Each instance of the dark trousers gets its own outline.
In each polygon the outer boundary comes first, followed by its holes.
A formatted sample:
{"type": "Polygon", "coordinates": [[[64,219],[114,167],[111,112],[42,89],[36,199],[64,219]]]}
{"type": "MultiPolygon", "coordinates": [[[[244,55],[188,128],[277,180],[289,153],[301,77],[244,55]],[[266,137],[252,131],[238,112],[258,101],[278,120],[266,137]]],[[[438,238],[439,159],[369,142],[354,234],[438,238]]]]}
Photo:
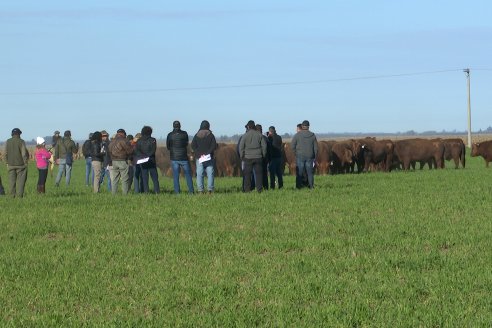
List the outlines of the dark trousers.
{"type": "Polygon", "coordinates": [[[278,157],[280,158],[272,158],[270,162],[269,168],[270,174],[270,188],[273,189],[275,188],[275,180],[277,176],[278,182],[278,187],[279,189],[283,187],[283,181],[282,162],[282,158],[278,157]]]}
{"type": "Polygon", "coordinates": [[[148,193],[149,191],[149,173],[152,180],[153,181],[154,193],[158,193],[160,192],[160,188],[158,179],[158,175],[156,167],[154,167],[146,168],[142,166],[141,176],[143,183],[143,192],[148,193]]]}
{"type": "Polygon", "coordinates": [[[262,179],[263,189],[268,190],[269,187],[268,182],[268,161],[267,159],[263,159],[262,162],[262,179]]]}
{"type": "Polygon", "coordinates": [[[296,163],[297,164],[296,169],[297,170],[296,175],[296,188],[301,189],[304,185],[304,178],[303,176],[304,172],[307,174],[308,186],[311,190],[314,186],[314,178],[313,165],[314,159],[303,158],[301,157],[302,158],[297,158],[296,163]]]}
{"type": "Polygon", "coordinates": [[[263,188],[262,182],[263,180],[263,158],[258,158],[256,159],[244,159],[244,192],[251,192],[251,177],[253,170],[256,178],[256,188],[258,192],[261,192],[263,188]]]}
{"type": "Polygon", "coordinates": [[[38,169],[38,173],[39,173],[38,177],[38,181],[37,185],[40,186],[44,186],[46,183],[48,172],[48,168],[44,169],[38,169]]]}

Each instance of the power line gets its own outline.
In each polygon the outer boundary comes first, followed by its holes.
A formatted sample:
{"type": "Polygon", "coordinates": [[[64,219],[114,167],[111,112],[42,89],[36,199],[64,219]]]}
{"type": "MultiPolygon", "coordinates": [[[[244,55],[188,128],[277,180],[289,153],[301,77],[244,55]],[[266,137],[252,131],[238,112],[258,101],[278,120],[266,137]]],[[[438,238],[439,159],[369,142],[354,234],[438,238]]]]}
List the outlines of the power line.
{"type": "MultiPolygon", "coordinates": [[[[133,93],[155,93],[179,91],[215,90],[220,89],[230,89],[251,88],[266,87],[281,86],[302,85],[332,83],[350,81],[365,80],[382,79],[413,76],[426,75],[462,71],[462,69],[449,69],[447,70],[426,71],[420,72],[366,76],[347,78],[327,79],[304,81],[272,82],[264,83],[240,84],[209,86],[183,87],[147,89],[132,89],[110,90],[98,90],[76,91],[36,91],[14,92],[0,92],[0,96],[53,95],[71,95],[94,94],[110,94],[133,93]]],[[[479,70],[490,70],[488,69],[476,69],[479,70]]]]}

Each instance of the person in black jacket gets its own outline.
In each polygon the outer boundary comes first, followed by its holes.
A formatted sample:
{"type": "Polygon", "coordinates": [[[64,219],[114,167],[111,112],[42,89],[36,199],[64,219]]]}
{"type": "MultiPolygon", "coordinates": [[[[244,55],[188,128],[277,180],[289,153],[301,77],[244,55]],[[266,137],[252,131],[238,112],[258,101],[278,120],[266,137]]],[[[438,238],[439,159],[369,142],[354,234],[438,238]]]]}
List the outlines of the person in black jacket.
{"type": "Polygon", "coordinates": [[[144,126],[141,131],[141,138],[137,141],[135,151],[135,155],[137,159],[137,165],[140,165],[141,169],[141,176],[143,184],[143,192],[148,193],[149,191],[149,173],[153,181],[154,193],[159,193],[160,189],[157,170],[156,163],[156,156],[157,144],[156,139],[151,136],[153,129],[149,126],[144,126]]]}
{"type": "Polygon", "coordinates": [[[194,192],[193,183],[191,175],[191,168],[188,159],[188,148],[189,138],[186,131],[181,130],[181,125],[179,121],[173,121],[173,131],[167,135],[166,146],[170,153],[170,158],[172,166],[174,186],[174,192],[179,195],[180,191],[179,177],[180,173],[180,168],[182,166],[188,187],[188,193],[193,194],[194,192]]]}
{"type": "Polygon", "coordinates": [[[270,188],[273,189],[275,188],[275,176],[277,179],[278,189],[283,188],[283,163],[282,152],[283,142],[281,136],[277,134],[274,125],[269,127],[268,137],[270,149],[270,160],[269,164],[270,178],[270,188]]]}
{"type": "Polygon", "coordinates": [[[210,125],[208,121],[205,120],[201,122],[199,131],[197,132],[192,141],[191,147],[196,160],[197,188],[199,193],[203,193],[204,189],[204,174],[206,171],[207,177],[207,188],[209,193],[214,192],[214,152],[217,147],[216,138],[210,130],[210,125]]]}
{"type": "Polygon", "coordinates": [[[101,174],[103,170],[103,165],[105,154],[104,150],[102,148],[102,136],[101,132],[97,131],[92,134],[90,148],[90,155],[92,159],[91,164],[94,178],[93,181],[93,192],[98,193],[100,189],[100,184],[99,182],[101,178],[101,174]]]}

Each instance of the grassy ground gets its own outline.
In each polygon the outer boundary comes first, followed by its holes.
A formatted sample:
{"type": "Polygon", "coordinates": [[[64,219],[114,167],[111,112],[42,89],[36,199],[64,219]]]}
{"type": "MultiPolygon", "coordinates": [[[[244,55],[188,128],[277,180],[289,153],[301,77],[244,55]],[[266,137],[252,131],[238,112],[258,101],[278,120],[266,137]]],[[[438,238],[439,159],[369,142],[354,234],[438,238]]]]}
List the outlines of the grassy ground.
{"type": "MultiPolygon", "coordinates": [[[[285,190],[246,194],[238,192],[241,179],[216,179],[217,192],[213,195],[172,195],[172,180],[160,178],[165,194],[113,196],[106,191],[95,196],[83,184],[83,162],[76,163],[73,186],[55,189],[51,180],[44,196],[34,194],[37,172],[30,169],[27,196],[23,199],[0,198],[0,319],[3,326],[321,326],[489,326],[492,322],[492,222],[492,189],[489,170],[485,169],[482,158],[468,159],[466,170],[419,171],[315,177],[316,190],[295,191],[293,177],[287,177],[285,190]]],[[[5,167],[0,172],[6,181],[5,167]]]]}

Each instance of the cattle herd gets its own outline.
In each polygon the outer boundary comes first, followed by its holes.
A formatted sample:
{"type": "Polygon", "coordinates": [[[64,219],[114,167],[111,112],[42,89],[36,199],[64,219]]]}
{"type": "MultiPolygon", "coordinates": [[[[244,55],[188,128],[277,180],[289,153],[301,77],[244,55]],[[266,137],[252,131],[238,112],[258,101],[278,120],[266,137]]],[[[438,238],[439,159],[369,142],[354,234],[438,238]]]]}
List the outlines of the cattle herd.
{"type": "MultiPolygon", "coordinates": [[[[396,140],[382,139],[377,140],[374,136],[361,139],[352,139],[340,141],[323,140],[318,142],[318,154],[316,158],[316,173],[320,175],[333,174],[356,173],[375,171],[389,172],[393,170],[404,170],[415,169],[417,163],[420,169],[427,165],[429,169],[440,169],[445,167],[445,161],[453,161],[455,168],[465,168],[465,158],[466,148],[463,140],[459,138],[437,139],[426,139],[420,138],[396,140]]],[[[241,176],[241,161],[238,154],[236,145],[220,143],[215,153],[217,177],[234,177],[241,176]]],[[[172,176],[172,172],[169,153],[165,147],[159,147],[156,154],[156,162],[163,176],[172,176]]],[[[486,141],[473,144],[471,156],[482,156],[487,163],[492,160],[492,141],[486,141]]],[[[288,170],[289,174],[295,175],[296,169],[296,160],[289,143],[283,143],[284,171],[288,170]]],[[[194,161],[190,150],[189,156],[193,167],[194,161]]]]}

